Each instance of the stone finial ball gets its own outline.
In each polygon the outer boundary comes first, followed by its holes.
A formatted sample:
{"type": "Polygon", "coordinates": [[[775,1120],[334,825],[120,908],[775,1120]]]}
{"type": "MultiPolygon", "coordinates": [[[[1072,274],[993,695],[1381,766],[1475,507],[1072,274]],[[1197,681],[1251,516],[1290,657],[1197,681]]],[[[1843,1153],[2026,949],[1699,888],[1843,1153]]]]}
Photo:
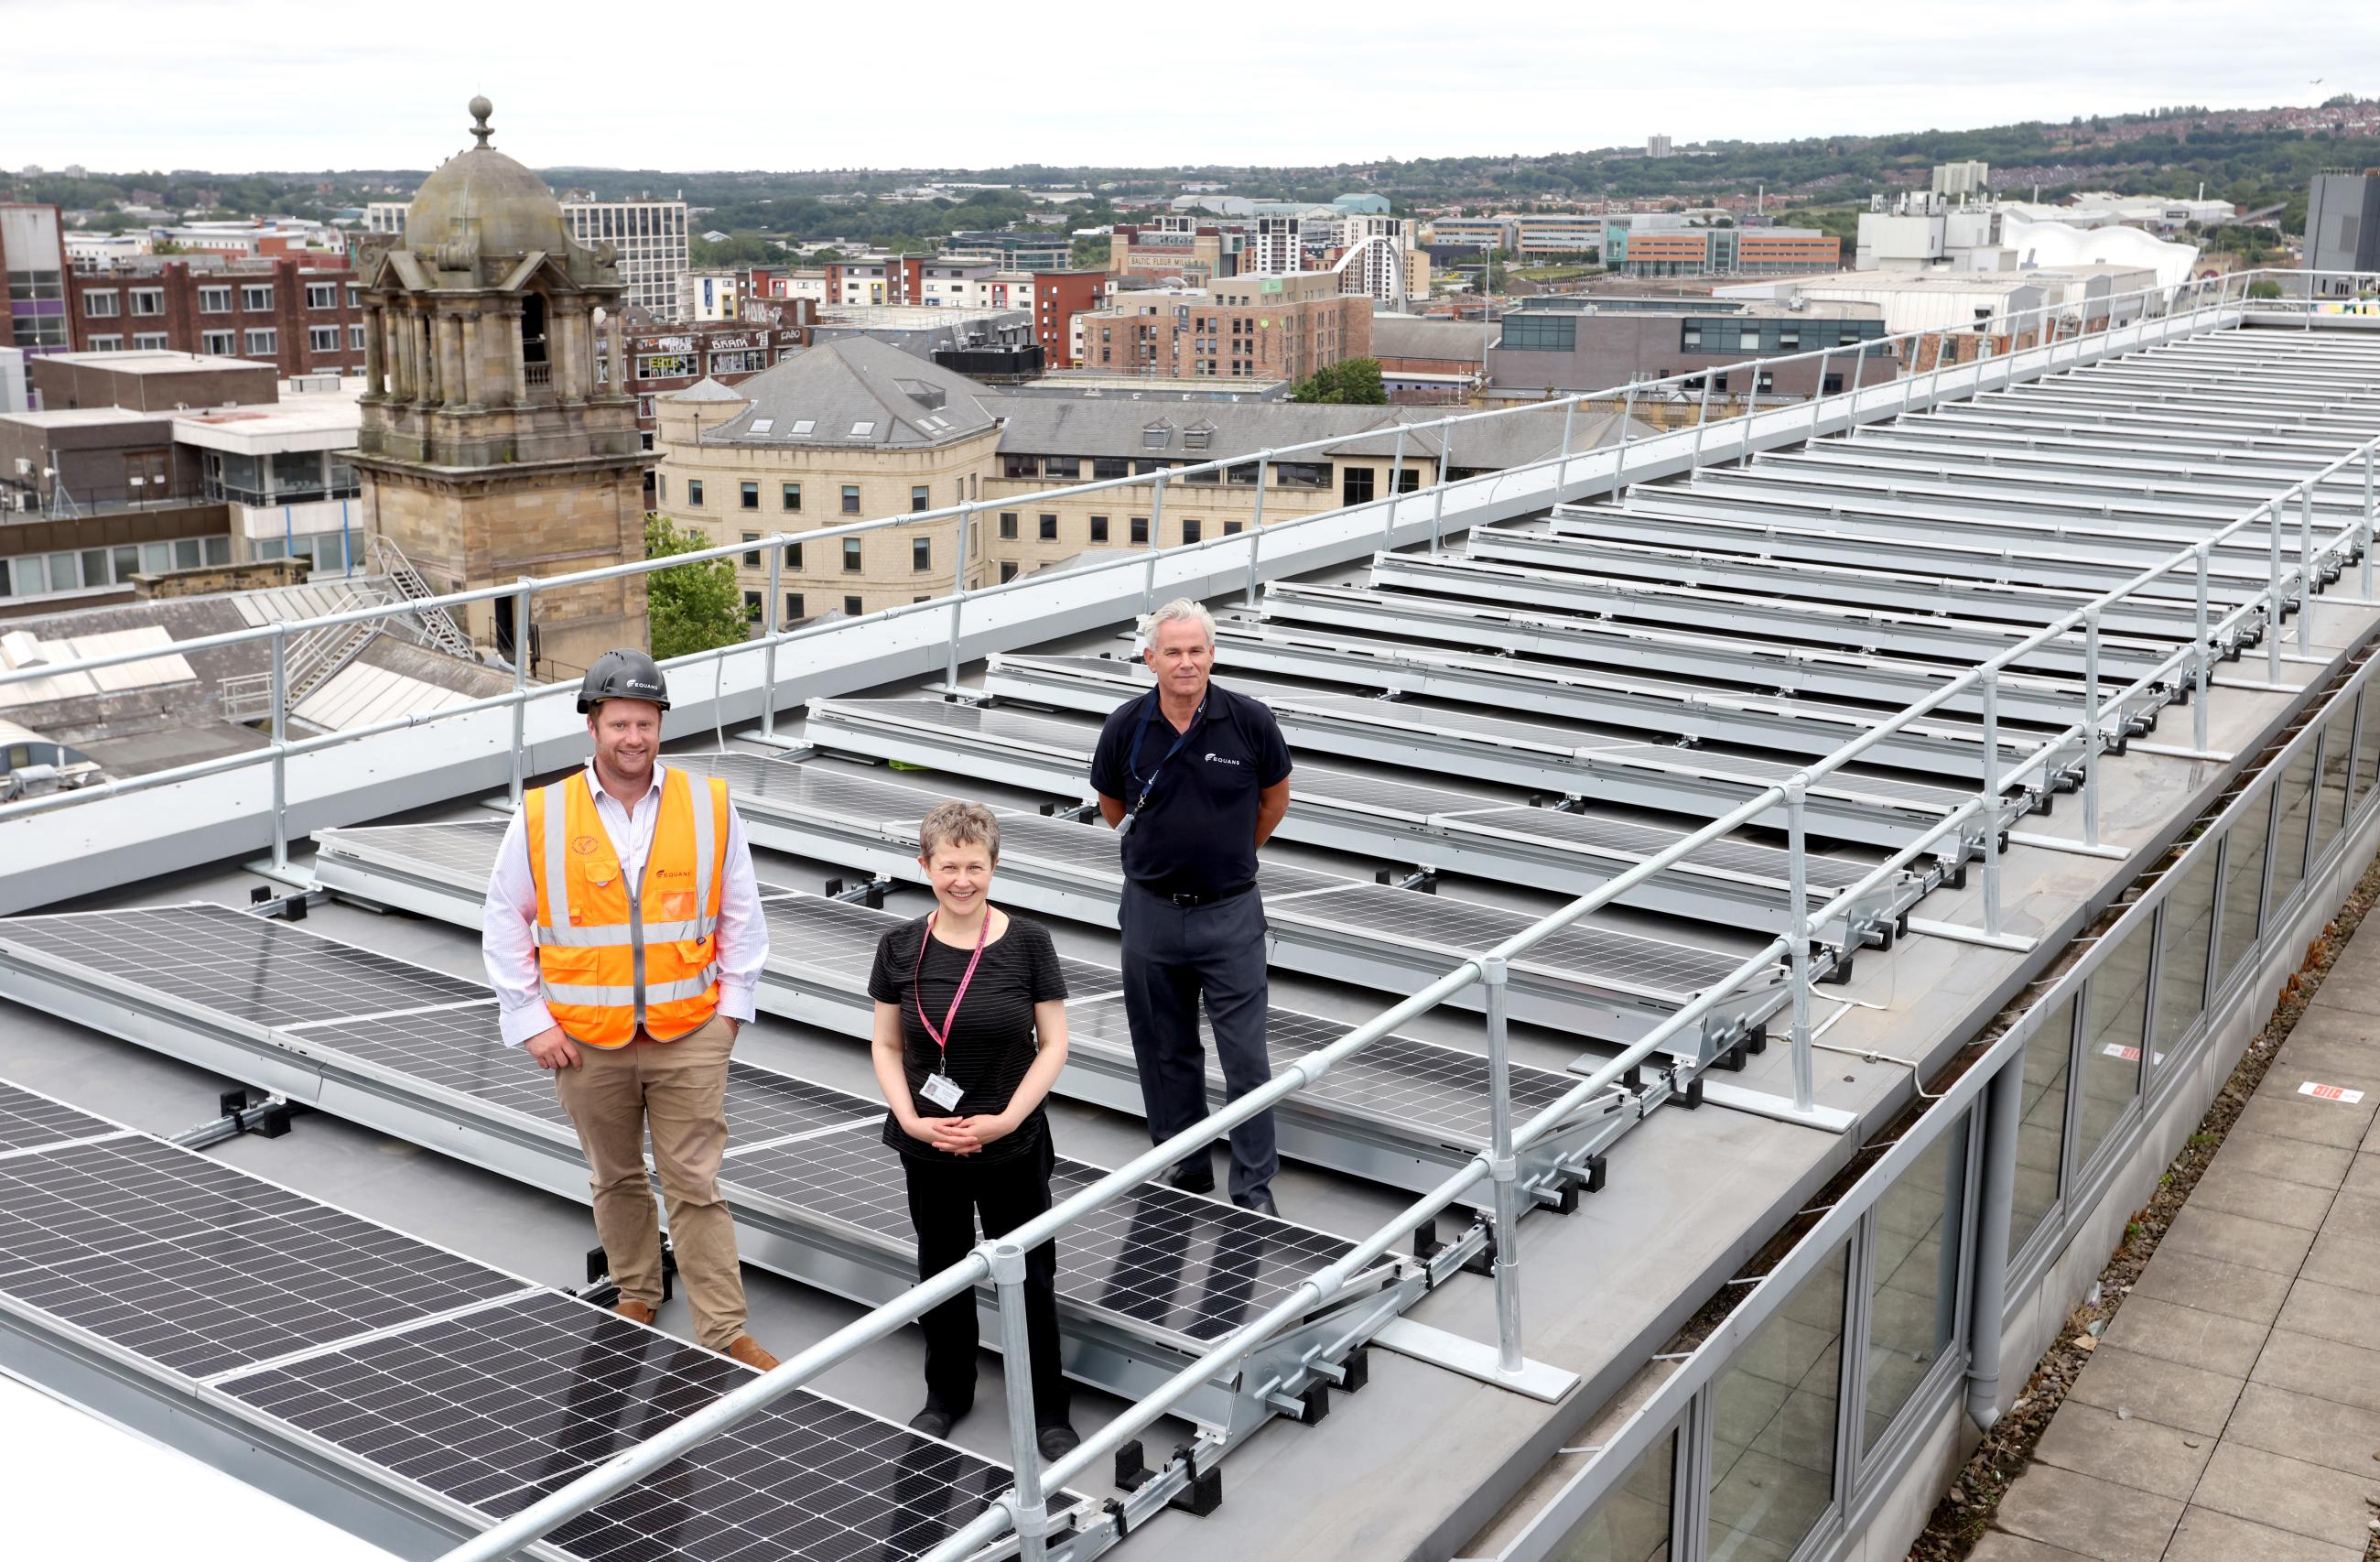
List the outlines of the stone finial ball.
{"type": "Polygon", "coordinates": [[[468,105],[468,110],[475,119],[485,121],[492,116],[492,106],[489,99],[483,95],[474,96],[468,105]]]}

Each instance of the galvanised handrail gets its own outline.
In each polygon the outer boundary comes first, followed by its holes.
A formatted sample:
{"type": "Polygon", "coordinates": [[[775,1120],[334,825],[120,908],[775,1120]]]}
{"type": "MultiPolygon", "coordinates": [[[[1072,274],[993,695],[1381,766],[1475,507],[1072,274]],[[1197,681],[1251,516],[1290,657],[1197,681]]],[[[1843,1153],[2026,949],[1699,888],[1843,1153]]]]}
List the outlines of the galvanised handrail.
{"type": "MultiPolygon", "coordinates": [[[[447,1562],[492,1562],[619,1492],[858,1348],[989,1278],[997,1285],[1003,1318],[1021,1317],[1022,1253],[1165,1169],[1185,1153],[1320,1079],[1332,1067],[1477,982],[1488,984],[1490,1061],[1503,1056],[1502,1011],[1493,994],[1512,958],[1780,802],[1788,809],[1797,880],[1804,852],[1801,803],[1809,786],[1971,686],[1983,690],[1986,750],[1993,755],[1998,674],[2036,648],[2082,627],[2095,660],[2098,619],[2106,609],[2172,571],[2194,563],[2203,571],[2211,545],[2276,507],[2267,504],[1969,669],[1883,723],[1454,970],[1037,1217],[884,1304],[808,1351],[593,1470],[448,1554],[447,1562]]],[[[1805,896],[1795,896],[1795,926],[1603,1065],[1525,1124],[1480,1154],[1261,1316],[1240,1327],[1062,1458],[1043,1467],[1028,1441],[1017,1443],[1018,1486],[929,1553],[926,1562],[953,1562],[1014,1530],[1026,1558],[1038,1558],[1047,1527],[1046,1493],[1092,1468],[1215,1373],[1231,1368],[1281,1327],[1323,1302],[1385,1258],[1402,1235],[1447,1208],[1483,1178],[1509,1182],[1516,1153],[1546,1135],[1750,981],[1791,959],[1794,1003],[1791,1037],[1797,1111],[1810,1112],[1809,913],[1805,896]]],[[[1985,816],[1986,934],[1998,934],[1997,820],[1990,817],[2002,787],[1992,760],[1980,793],[1840,895],[1860,894],[1975,813],[1985,816]]],[[[1516,1243],[1511,1240],[1512,1200],[1497,1200],[1498,1251],[1515,1259],[1497,1266],[1500,1360],[1507,1372],[1520,1361],[1516,1243]]],[[[2205,673],[2218,632],[2259,605],[2252,598],[2214,627],[2205,623],[2203,592],[2198,632],[2135,689],[2168,667],[2196,661],[2202,713],[2205,673]]],[[[2360,533],[2368,577],[2373,520],[2370,479],[2380,439],[2371,440],[2289,489],[2294,494],[2362,458],[2368,477],[2366,511],[2324,554],[2360,533]]],[[[1012,1327],[1007,1378],[1012,1425],[1029,1425],[1030,1363],[1017,1359],[1023,1330],[1012,1327]]],[[[2092,752],[2099,742],[2095,700],[2082,723],[2043,740],[2012,775],[2080,731],[2092,752]]],[[[2279,634],[2286,583],[2277,577],[2262,599],[2268,635],[2279,634]]],[[[1498,1119],[1510,1123],[1509,1076],[1491,1068],[1498,1119]]],[[[2311,612],[2311,543],[2301,609],[2311,612]]]]}

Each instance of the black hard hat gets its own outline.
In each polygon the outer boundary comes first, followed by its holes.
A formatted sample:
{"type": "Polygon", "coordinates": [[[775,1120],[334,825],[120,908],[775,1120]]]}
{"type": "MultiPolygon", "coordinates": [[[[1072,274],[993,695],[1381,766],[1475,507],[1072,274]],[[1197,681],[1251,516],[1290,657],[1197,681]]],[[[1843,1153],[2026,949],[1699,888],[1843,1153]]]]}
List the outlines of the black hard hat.
{"type": "Polygon", "coordinates": [[[585,675],[576,708],[583,714],[605,700],[628,699],[647,702],[665,710],[671,708],[666,685],[657,663],[646,653],[634,649],[618,649],[603,653],[585,675]]]}

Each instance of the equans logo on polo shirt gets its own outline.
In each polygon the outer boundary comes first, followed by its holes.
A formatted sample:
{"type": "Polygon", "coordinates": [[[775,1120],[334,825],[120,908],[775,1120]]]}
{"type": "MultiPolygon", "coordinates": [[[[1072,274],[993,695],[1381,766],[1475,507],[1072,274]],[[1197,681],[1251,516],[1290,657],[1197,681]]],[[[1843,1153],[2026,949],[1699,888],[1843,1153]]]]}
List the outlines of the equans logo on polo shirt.
{"type": "Polygon", "coordinates": [[[1208,763],[1238,767],[1242,764],[1241,761],[1221,756],[1212,751],[1208,751],[1203,757],[1205,762],[1208,763]]]}

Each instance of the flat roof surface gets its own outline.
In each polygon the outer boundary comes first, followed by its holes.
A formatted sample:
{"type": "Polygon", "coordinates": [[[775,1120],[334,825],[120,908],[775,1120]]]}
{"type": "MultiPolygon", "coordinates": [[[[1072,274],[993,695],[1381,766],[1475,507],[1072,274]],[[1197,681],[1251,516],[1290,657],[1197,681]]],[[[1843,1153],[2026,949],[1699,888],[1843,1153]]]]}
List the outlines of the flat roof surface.
{"type": "Polygon", "coordinates": [[[126,349],[107,351],[73,352],[48,356],[43,361],[106,369],[119,373],[153,374],[218,371],[235,369],[273,369],[271,364],[237,358],[164,350],[126,349]]]}

